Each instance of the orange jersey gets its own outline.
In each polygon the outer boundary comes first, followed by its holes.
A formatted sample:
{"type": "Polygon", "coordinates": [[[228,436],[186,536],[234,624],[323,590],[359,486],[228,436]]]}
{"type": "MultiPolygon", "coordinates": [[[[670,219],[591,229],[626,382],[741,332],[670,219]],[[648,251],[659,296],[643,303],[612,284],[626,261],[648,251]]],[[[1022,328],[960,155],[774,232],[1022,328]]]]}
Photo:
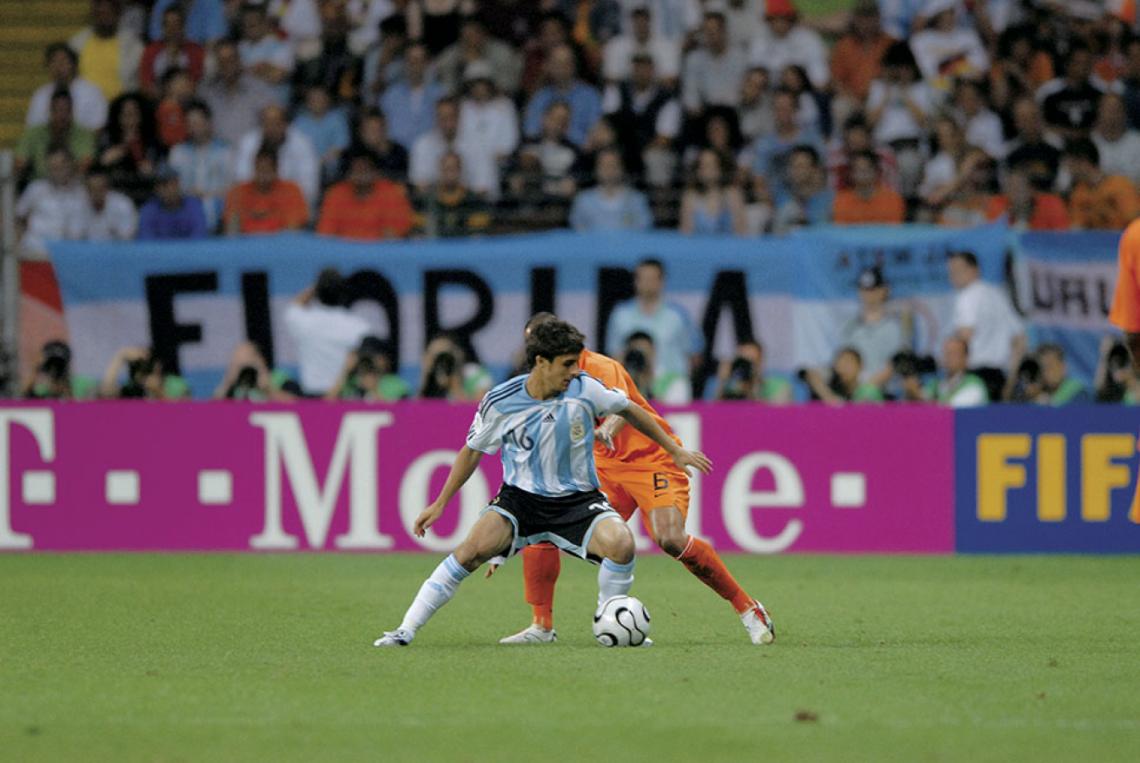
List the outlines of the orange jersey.
{"type": "MultiPolygon", "coordinates": [[[[676,470],[671,457],[657,444],[628,424],[620,430],[614,440],[614,451],[611,455],[601,444],[595,443],[595,460],[597,468],[602,471],[636,463],[642,463],[648,466],[665,464],[676,470]]],[[[667,423],[654,409],[639,391],[631,377],[620,363],[604,355],[584,349],[579,358],[579,365],[582,371],[594,377],[609,387],[623,391],[633,403],[645,410],[680,446],[680,441],[667,423]]]]}
{"type": "Polygon", "coordinates": [[[1124,331],[1132,333],[1140,333],[1140,221],[1134,221],[1125,229],[1119,245],[1119,271],[1113,303],[1109,317],[1111,323],[1124,331]]]}

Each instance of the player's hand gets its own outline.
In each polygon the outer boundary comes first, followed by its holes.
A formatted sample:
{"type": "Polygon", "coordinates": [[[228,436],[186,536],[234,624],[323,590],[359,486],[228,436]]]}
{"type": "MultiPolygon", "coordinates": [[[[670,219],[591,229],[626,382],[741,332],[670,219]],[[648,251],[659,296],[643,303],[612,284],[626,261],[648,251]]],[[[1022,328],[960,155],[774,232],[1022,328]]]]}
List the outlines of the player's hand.
{"type": "Polygon", "coordinates": [[[420,538],[424,537],[426,530],[437,521],[443,511],[443,506],[433,503],[422,512],[416,519],[414,523],[413,532],[415,536],[420,538]]]}
{"type": "Polygon", "coordinates": [[[603,424],[595,429],[595,440],[601,444],[607,453],[611,454],[615,451],[612,432],[603,424]]]}
{"type": "Polygon", "coordinates": [[[494,563],[488,563],[484,576],[485,580],[491,578],[492,576],[499,567],[499,565],[494,563]]]}
{"type": "Polygon", "coordinates": [[[689,475],[689,466],[704,474],[710,474],[712,467],[712,463],[703,452],[680,449],[673,456],[674,463],[689,475]]]}

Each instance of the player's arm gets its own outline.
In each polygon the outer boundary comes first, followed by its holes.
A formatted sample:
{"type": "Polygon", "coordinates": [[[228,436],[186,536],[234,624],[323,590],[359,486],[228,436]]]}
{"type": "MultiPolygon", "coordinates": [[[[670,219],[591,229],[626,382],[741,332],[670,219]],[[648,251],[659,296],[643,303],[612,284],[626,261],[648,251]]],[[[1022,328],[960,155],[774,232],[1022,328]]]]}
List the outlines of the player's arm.
{"type": "Polygon", "coordinates": [[[453,464],[441,493],[415,520],[413,532],[416,537],[423,537],[427,528],[434,524],[442,514],[445,507],[473,474],[482,457],[482,453],[465,445],[458,454],[453,464]]]}
{"type": "Polygon", "coordinates": [[[1133,372],[1140,375],[1140,333],[1125,332],[1125,342],[1129,350],[1131,355],[1133,372]]]}
{"type": "Polygon", "coordinates": [[[638,405],[631,403],[621,410],[615,413],[659,445],[670,455],[676,465],[687,472],[690,465],[705,475],[711,471],[711,462],[703,453],[696,451],[690,451],[679,446],[660,426],[651,416],[638,405]]]}

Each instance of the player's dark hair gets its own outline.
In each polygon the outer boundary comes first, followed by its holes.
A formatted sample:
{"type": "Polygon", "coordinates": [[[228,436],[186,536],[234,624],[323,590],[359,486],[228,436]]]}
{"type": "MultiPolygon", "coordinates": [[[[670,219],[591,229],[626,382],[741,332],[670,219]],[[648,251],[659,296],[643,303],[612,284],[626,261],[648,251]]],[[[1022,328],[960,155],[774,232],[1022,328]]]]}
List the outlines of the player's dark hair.
{"type": "Polygon", "coordinates": [[[572,325],[562,320],[555,319],[540,323],[533,328],[527,340],[526,351],[528,365],[533,366],[539,356],[551,361],[564,355],[581,353],[584,348],[584,335],[572,325]]]}
{"type": "Polygon", "coordinates": [[[524,327],[524,336],[529,334],[539,324],[558,319],[554,313],[546,311],[541,311],[531,316],[524,327]]]}

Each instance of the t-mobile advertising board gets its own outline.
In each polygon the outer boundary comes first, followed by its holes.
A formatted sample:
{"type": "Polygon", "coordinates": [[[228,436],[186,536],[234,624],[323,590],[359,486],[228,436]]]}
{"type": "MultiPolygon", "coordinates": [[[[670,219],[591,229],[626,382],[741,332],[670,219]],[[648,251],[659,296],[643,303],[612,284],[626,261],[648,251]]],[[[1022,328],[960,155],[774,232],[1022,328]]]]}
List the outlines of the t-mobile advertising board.
{"type": "MultiPolygon", "coordinates": [[[[0,549],[7,551],[142,550],[357,551],[445,551],[457,544],[498,488],[501,472],[498,457],[484,457],[480,468],[425,539],[411,536],[413,519],[441,487],[474,413],[474,406],[416,402],[378,407],[313,403],[284,406],[225,403],[149,404],[135,401],[44,405],[13,404],[0,409],[0,549]]],[[[704,450],[714,462],[714,473],[696,480],[687,528],[724,550],[754,552],[881,552],[948,553],[954,550],[952,412],[935,408],[829,407],[764,408],[745,403],[675,409],[668,418],[687,445],[704,450]]],[[[636,527],[641,547],[650,550],[642,528],[636,527]]]]}

